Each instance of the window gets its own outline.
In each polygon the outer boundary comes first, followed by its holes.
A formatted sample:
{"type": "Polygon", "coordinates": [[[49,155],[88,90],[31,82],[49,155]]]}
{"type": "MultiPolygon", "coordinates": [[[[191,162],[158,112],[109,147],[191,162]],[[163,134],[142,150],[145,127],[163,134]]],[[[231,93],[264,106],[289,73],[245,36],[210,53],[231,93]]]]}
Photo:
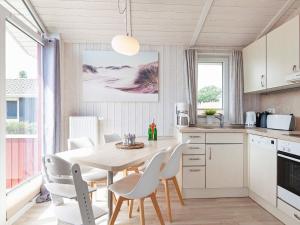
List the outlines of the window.
{"type": "Polygon", "coordinates": [[[18,119],[18,101],[6,101],[7,109],[7,119],[18,119]]]}
{"type": "Polygon", "coordinates": [[[7,109],[6,132],[6,191],[9,192],[14,188],[20,185],[35,176],[40,174],[41,169],[42,125],[40,87],[41,79],[41,45],[10,23],[6,22],[6,74],[6,97],[7,109]]]}
{"type": "Polygon", "coordinates": [[[198,60],[198,78],[197,97],[197,101],[198,115],[203,115],[207,109],[211,109],[216,110],[217,113],[221,113],[225,115],[225,120],[228,115],[228,83],[229,79],[228,74],[228,57],[200,56],[198,60]]]}

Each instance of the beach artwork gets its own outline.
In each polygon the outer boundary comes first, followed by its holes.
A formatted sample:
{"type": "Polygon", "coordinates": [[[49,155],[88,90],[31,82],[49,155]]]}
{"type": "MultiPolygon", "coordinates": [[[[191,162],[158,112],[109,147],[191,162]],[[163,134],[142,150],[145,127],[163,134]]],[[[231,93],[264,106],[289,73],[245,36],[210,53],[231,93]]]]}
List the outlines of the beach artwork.
{"type": "Polygon", "coordinates": [[[82,76],[83,90],[82,100],[86,102],[154,102],[158,101],[159,85],[159,69],[158,52],[141,52],[134,56],[124,56],[112,51],[84,51],[82,58],[82,76]]]}

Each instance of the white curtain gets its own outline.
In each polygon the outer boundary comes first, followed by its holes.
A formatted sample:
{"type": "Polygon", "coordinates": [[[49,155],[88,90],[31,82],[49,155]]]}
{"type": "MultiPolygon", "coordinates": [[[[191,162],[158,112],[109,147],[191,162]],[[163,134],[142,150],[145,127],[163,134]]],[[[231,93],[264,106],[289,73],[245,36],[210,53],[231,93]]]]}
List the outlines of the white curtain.
{"type": "Polygon", "coordinates": [[[236,51],[236,50],[232,52],[232,59],[230,76],[229,81],[229,121],[232,123],[242,124],[244,123],[243,112],[243,91],[244,93],[243,86],[243,65],[242,52],[240,51],[236,51]]]}
{"type": "Polygon", "coordinates": [[[187,49],[189,50],[185,50],[185,62],[187,81],[187,94],[189,106],[190,125],[196,125],[197,123],[197,94],[196,75],[196,50],[194,49],[187,49]]]}

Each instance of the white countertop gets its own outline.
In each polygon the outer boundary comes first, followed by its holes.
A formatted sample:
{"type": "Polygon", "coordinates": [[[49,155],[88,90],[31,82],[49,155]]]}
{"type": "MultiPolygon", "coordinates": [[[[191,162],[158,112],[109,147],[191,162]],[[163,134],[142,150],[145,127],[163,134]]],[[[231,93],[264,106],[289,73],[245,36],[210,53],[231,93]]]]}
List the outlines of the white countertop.
{"type": "Polygon", "coordinates": [[[257,135],[274,138],[284,140],[300,143],[300,137],[288,136],[288,134],[300,134],[300,131],[285,131],[275,130],[263,128],[234,128],[226,127],[222,128],[216,127],[211,128],[201,127],[190,127],[178,128],[179,132],[184,133],[213,133],[244,133],[257,135]]]}

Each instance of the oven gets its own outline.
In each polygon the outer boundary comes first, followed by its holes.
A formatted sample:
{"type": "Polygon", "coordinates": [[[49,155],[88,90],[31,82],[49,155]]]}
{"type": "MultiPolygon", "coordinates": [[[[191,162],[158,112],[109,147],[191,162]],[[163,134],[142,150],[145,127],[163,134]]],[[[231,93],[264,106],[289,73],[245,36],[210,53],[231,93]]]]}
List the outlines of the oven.
{"type": "Polygon", "coordinates": [[[288,142],[279,140],[278,144],[277,161],[277,176],[278,194],[278,198],[287,203],[296,209],[300,210],[300,143],[288,142]]]}

